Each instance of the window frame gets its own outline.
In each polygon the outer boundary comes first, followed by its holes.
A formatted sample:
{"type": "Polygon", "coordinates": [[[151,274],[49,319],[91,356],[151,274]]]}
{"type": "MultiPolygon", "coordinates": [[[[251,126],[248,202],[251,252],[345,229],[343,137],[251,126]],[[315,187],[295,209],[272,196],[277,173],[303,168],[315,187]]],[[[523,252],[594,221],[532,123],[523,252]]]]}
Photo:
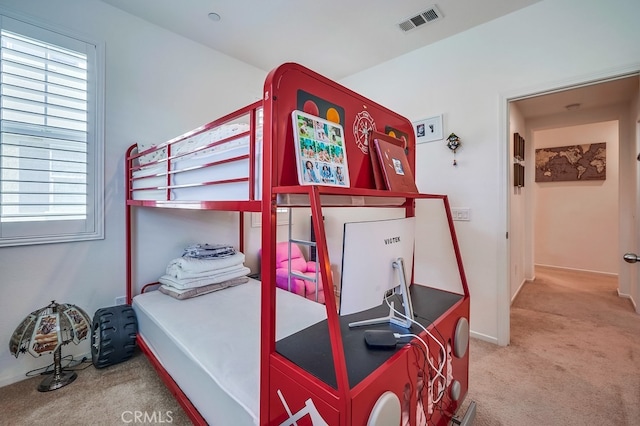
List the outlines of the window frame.
{"type": "Polygon", "coordinates": [[[0,247],[84,241],[104,239],[104,124],[105,50],[103,42],[97,42],[67,29],[54,26],[31,17],[18,14],[0,7],[0,29],[9,31],[50,44],[58,45],[78,52],[77,46],[85,46],[87,55],[88,85],[87,92],[87,200],[86,206],[87,216],[85,220],[79,220],[8,222],[0,222],[0,247]]]}

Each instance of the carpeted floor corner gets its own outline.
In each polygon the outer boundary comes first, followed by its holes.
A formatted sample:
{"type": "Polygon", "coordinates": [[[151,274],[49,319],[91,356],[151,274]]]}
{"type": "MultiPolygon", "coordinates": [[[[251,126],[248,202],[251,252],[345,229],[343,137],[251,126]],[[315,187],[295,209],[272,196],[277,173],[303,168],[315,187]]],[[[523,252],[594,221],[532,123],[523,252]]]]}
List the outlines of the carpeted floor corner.
{"type": "Polygon", "coordinates": [[[128,361],[99,370],[94,368],[91,364],[82,364],[79,368],[88,365],[86,369],[78,371],[78,378],[72,383],[62,388],[48,392],[38,392],[37,387],[44,376],[34,377],[0,389],[0,425],[12,426],[19,425],[76,425],[80,426],[97,425],[153,424],[191,425],[191,423],[182,409],[158,376],[144,355],[139,352],[128,361]]]}

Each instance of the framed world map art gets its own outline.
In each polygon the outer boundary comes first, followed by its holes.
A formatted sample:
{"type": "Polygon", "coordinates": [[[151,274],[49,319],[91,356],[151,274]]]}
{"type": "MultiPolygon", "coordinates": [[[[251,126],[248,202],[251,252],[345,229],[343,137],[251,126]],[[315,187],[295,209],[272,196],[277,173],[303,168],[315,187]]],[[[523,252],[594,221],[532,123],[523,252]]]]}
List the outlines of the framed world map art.
{"type": "Polygon", "coordinates": [[[535,149],[535,182],[574,181],[601,180],[606,180],[606,142],[599,143],[535,149]]]}

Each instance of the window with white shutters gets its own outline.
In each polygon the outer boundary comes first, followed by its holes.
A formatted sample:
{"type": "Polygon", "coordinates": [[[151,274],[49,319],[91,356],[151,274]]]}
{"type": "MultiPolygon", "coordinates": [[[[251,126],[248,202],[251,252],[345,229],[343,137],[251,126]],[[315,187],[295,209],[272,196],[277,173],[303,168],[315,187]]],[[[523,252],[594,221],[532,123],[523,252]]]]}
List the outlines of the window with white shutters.
{"type": "Polygon", "coordinates": [[[3,15],[0,24],[0,246],[97,239],[103,237],[102,190],[102,174],[101,95],[99,77],[97,46],[68,35],[3,15]]]}

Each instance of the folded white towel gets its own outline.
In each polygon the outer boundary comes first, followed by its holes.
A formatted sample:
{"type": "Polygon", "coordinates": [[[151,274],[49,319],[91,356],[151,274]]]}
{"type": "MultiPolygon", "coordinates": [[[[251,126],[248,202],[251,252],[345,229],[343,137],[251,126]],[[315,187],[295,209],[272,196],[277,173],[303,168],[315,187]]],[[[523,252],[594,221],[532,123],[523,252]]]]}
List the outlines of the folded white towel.
{"type": "Polygon", "coordinates": [[[168,273],[166,274],[176,279],[185,281],[208,277],[229,272],[234,272],[245,265],[242,263],[239,264],[208,271],[200,272],[194,272],[178,270],[174,271],[176,273],[168,273]]]}
{"type": "Polygon", "coordinates": [[[245,259],[245,255],[241,252],[237,252],[236,254],[223,258],[202,259],[186,257],[177,258],[170,261],[165,271],[167,275],[180,279],[187,277],[197,277],[201,275],[193,275],[215,271],[233,266],[242,265],[245,259]]]}
{"type": "Polygon", "coordinates": [[[159,278],[159,283],[179,289],[185,289],[198,287],[218,283],[247,275],[251,272],[250,269],[240,264],[237,268],[231,269],[225,272],[212,274],[206,277],[185,279],[178,279],[170,275],[164,275],[159,278]]]}

